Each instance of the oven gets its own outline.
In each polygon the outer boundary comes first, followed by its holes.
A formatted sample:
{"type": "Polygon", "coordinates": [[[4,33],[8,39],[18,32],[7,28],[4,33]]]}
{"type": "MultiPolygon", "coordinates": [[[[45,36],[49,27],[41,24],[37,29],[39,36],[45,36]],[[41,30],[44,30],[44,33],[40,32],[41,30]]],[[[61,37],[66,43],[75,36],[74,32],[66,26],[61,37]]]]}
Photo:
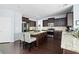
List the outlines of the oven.
{"type": "Polygon", "coordinates": [[[53,37],[54,36],[54,32],[55,30],[51,28],[52,29],[48,29],[47,32],[47,37],[53,37]]]}

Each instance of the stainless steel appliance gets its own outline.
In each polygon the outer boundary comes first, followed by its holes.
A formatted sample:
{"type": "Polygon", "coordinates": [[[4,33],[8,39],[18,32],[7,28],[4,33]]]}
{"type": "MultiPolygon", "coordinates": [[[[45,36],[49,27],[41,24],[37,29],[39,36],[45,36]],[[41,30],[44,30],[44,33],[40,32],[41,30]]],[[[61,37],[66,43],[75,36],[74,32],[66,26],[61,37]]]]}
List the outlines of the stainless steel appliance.
{"type": "Polygon", "coordinates": [[[22,32],[30,31],[29,30],[29,23],[25,22],[22,22],[22,32]]]}
{"type": "Polygon", "coordinates": [[[54,30],[55,29],[51,28],[47,30],[47,36],[49,37],[53,37],[54,35],[54,30]]]}

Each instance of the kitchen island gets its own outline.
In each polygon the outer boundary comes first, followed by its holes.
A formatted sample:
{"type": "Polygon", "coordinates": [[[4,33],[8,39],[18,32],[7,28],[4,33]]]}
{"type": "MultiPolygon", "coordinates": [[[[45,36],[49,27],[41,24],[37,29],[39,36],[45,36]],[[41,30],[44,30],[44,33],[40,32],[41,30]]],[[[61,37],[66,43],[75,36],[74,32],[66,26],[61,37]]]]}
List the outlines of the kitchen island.
{"type": "Polygon", "coordinates": [[[63,54],[70,54],[73,53],[71,54],[79,53],[79,38],[74,37],[72,34],[72,32],[62,32],[62,36],[61,47],[63,50],[63,54]]]}
{"type": "Polygon", "coordinates": [[[32,31],[33,32],[28,32],[30,33],[32,37],[36,37],[36,45],[37,47],[46,42],[47,38],[47,32],[45,31],[40,31],[36,32],[32,31]]]}

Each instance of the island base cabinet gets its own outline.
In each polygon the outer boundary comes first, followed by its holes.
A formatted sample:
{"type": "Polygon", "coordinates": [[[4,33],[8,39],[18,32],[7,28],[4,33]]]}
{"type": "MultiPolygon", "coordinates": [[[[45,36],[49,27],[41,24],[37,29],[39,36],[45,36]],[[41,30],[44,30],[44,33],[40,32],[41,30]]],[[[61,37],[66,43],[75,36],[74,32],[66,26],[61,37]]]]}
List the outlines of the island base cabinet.
{"type": "Polygon", "coordinates": [[[37,46],[39,46],[43,44],[47,41],[47,33],[42,33],[38,35],[37,38],[37,42],[36,40],[37,46]]]}
{"type": "Polygon", "coordinates": [[[38,47],[43,44],[47,41],[47,32],[42,32],[44,33],[40,33],[35,35],[31,35],[32,37],[36,37],[36,46],[38,47]]]}

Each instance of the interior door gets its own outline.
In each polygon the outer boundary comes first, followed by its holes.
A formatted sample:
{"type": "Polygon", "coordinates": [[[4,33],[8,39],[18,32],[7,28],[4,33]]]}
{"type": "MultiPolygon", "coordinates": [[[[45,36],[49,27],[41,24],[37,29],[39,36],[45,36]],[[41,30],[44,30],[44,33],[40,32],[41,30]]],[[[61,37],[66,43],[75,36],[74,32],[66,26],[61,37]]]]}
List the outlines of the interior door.
{"type": "Polygon", "coordinates": [[[0,17],[0,43],[5,42],[10,42],[11,40],[11,18],[7,17],[0,17]]]}

